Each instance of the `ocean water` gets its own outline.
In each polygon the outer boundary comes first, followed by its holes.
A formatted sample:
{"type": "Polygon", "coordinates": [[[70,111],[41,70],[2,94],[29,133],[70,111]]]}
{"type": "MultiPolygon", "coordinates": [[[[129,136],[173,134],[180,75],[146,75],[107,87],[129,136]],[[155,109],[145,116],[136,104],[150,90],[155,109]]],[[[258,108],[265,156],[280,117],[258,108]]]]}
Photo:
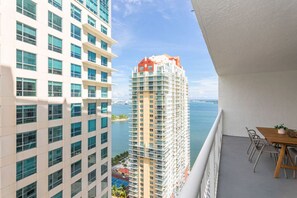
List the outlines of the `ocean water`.
{"type": "MultiPolygon", "coordinates": [[[[218,110],[218,104],[210,102],[190,102],[190,144],[191,166],[192,166],[196,158],[199,153],[208,134],[216,117],[218,110]]],[[[129,150],[129,121],[123,122],[112,122],[112,156],[114,156],[125,151],[129,150]]],[[[119,114],[124,114],[128,115],[130,113],[130,109],[129,105],[117,104],[112,105],[112,114],[118,115],[119,114]]]]}

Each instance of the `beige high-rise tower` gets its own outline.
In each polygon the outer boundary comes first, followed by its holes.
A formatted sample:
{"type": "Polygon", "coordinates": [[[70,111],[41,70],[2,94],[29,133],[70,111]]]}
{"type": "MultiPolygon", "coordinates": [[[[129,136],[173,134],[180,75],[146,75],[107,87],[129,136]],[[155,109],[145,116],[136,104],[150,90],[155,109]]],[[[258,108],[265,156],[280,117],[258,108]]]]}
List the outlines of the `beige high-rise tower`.
{"type": "Polygon", "coordinates": [[[179,57],[173,57],[166,55],[160,55],[143,59],[134,70],[132,74],[132,119],[130,133],[130,163],[129,196],[137,198],[166,198],[175,197],[183,185],[187,177],[190,166],[189,124],[188,95],[188,84],[184,69],[180,63],[179,57]]]}
{"type": "Polygon", "coordinates": [[[95,198],[106,198],[111,196],[111,113],[111,82],[112,70],[111,61],[115,56],[111,51],[111,47],[115,42],[111,37],[111,0],[0,0],[0,142],[0,198],[68,198],[72,197],[95,198]]]}

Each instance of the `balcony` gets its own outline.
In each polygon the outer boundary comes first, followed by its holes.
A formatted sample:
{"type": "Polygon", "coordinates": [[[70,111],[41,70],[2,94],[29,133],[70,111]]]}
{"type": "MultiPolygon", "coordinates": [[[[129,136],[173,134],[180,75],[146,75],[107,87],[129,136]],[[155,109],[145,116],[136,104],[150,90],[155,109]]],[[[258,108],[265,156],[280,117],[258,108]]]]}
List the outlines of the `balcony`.
{"type": "Polygon", "coordinates": [[[98,52],[98,53],[108,57],[111,58],[116,58],[117,56],[111,52],[110,52],[99,47],[89,42],[84,42],[83,44],[84,48],[94,50],[92,51],[98,52]]]}
{"type": "Polygon", "coordinates": [[[296,117],[297,107],[296,103],[297,99],[297,61],[295,52],[297,44],[297,27],[292,27],[291,22],[297,20],[297,1],[289,5],[281,2],[257,1],[250,2],[242,0],[231,0],[226,3],[219,3],[207,0],[191,0],[207,46],[219,79],[219,106],[223,111],[219,112],[218,116],[197,158],[185,185],[178,197],[195,198],[200,197],[223,198],[238,197],[242,198],[259,197],[263,198],[290,197],[296,197],[296,179],[292,179],[292,172],[286,169],[289,178],[285,178],[282,168],[280,178],[274,178],[274,171],[275,167],[273,159],[268,155],[263,154],[255,172],[253,172],[253,165],[248,161],[246,151],[249,142],[244,126],[253,128],[260,126],[270,127],[283,122],[290,128],[297,128],[296,117]]]}
{"type": "Polygon", "coordinates": [[[84,25],[83,23],[83,28],[89,31],[97,36],[99,36],[99,37],[104,39],[106,41],[112,45],[112,44],[116,44],[118,42],[116,41],[110,37],[100,31],[94,27],[87,23],[85,23],[84,25]]]}
{"type": "Polygon", "coordinates": [[[108,72],[114,72],[118,70],[114,69],[110,66],[104,66],[97,63],[92,62],[87,60],[82,61],[82,63],[84,64],[82,65],[88,68],[89,67],[98,68],[103,71],[108,72]]]}

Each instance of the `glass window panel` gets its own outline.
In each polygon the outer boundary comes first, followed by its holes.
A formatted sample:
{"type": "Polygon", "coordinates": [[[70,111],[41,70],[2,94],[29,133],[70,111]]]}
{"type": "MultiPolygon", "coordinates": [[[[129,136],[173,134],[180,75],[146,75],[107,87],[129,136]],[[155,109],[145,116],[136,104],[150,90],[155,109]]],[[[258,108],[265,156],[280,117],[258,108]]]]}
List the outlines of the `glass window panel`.
{"type": "Polygon", "coordinates": [[[72,17],[80,22],[81,20],[81,10],[72,4],[71,5],[71,17],[72,17]]]}
{"type": "Polygon", "coordinates": [[[16,164],[16,181],[18,181],[22,179],[31,175],[35,174],[37,169],[37,157],[35,156],[18,162],[16,164]]]}
{"type": "Polygon", "coordinates": [[[94,153],[88,156],[88,167],[90,167],[96,164],[96,153],[94,153]]]}
{"type": "Polygon", "coordinates": [[[81,66],[80,65],[72,64],[71,65],[71,77],[80,78],[81,78],[81,66]]]}
{"type": "Polygon", "coordinates": [[[96,20],[89,16],[88,17],[88,24],[89,24],[94,27],[96,27],[96,20]]]}
{"type": "Polygon", "coordinates": [[[96,147],[96,136],[88,138],[88,149],[91,149],[96,147]]]}
{"type": "Polygon", "coordinates": [[[16,95],[19,96],[36,96],[36,81],[35,79],[21,78],[17,78],[16,81],[16,95]]]}
{"type": "Polygon", "coordinates": [[[105,50],[107,50],[108,46],[108,44],[102,40],[101,41],[101,48],[105,50]]]}
{"type": "Polygon", "coordinates": [[[101,82],[107,82],[108,80],[108,73],[104,72],[101,72],[101,82]]]}
{"type": "Polygon", "coordinates": [[[106,147],[102,149],[101,150],[101,160],[102,160],[107,157],[108,153],[107,147],[106,147]]]}
{"type": "Polygon", "coordinates": [[[29,70],[36,71],[36,54],[35,54],[28,52],[20,50],[17,50],[16,53],[16,66],[17,68],[29,70]]]}
{"type": "Polygon", "coordinates": [[[16,124],[22,124],[36,122],[37,118],[37,105],[17,105],[16,112],[16,124]]]}
{"type": "Polygon", "coordinates": [[[72,103],[71,106],[71,117],[74,117],[81,116],[81,103],[72,103]]]}
{"type": "Polygon", "coordinates": [[[94,120],[88,120],[88,132],[91,132],[96,130],[96,119],[92,119],[94,120]]]}
{"type": "Polygon", "coordinates": [[[51,120],[62,119],[63,115],[63,105],[61,104],[49,104],[48,107],[48,120],[51,120]]]}
{"type": "Polygon", "coordinates": [[[101,119],[101,128],[106,128],[108,125],[108,118],[106,117],[102,118],[101,119]]]}
{"type": "Polygon", "coordinates": [[[62,61],[56,59],[50,58],[48,58],[48,73],[56,74],[58,75],[62,75],[62,61]]]}
{"type": "Polygon", "coordinates": [[[101,165],[101,175],[105,175],[103,174],[107,173],[108,169],[108,162],[107,162],[101,165]]]}
{"type": "Polygon", "coordinates": [[[73,24],[71,24],[71,37],[75,38],[76,39],[81,40],[81,29],[73,24]]]}
{"type": "Polygon", "coordinates": [[[63,183],[63,169],[59,170],[49,175],[48,176],[48,190],[50,190],[63,183]]]}
{"type": "Polygon", "coordinates": [[[101,57],[101,65],[106,66],[107,66],[108,62],[108,59],[106,57],[102,56],[101,57]]]}
{"type": "Polygon", "coordinates": [[[88,86],[88,97],[96,97],[96,86],[88,86]]]}
{"type": "Polygon", "coordinates": [[[81,122],[76,122],[78,123],[72,123],[71,126],[71,137],[72,137],[76,136],[81,135],[82,130],[82,126],[81,122]]]}
{"type": "Polygon", "coordinates": [[[34,45],[36,45],[36,29],[25,24],[18,22],[17,21],[17,25],[16,36],[17,40],[18,40],[34,45]]]}
{"type": "Polygon", "coordinates": [[[81,84],[73,84],[72,82],[71,87],[71,97],[81,97],[81,84]]]}
{"type": "Polygon", "coordinates": [[[98,0],[86,0],[86,7],[92,12],[97,15],[98,11],[98,0]]]}
{"type": "Polygon", "coordinates": [[[17,190],[16,194],[16,198],[37,198],[37,182],[34,182],[30,184],[18,190],[17,190]]]}
{"type": "Polygon", "coordinates": [[[91,80],[96,80],[96,71],[97,70],[93,69],[88,68],[88,79],[91,80]]]}
{"type": "Polygon", "coordinates": [[[71,157],[73,157],[81,153],[81,141],[77,141],[79,142],[72,143],[71,146],[71,157]]]}
{"type": "Polygon", "coordinates": [[[62,0],[48,0],[48,4],[49,3],[55,7],[61,10],[62,10],[62,0]]]}
{"type": "Polygon", "coordinates": [[[96,181],[96,169],[94,170],[89,173],[88,174],[88,185],[89,185],[95,181],[96,181]]]}
{"type": "Polygon", "coordinates": [[[88,115],[95,114],[96,114],[96,103],[89,103],[88,106],[88,115]]]}
{"type": "Polygon", "coordinates": [[[27,150],[34,148],[36,148],[37,143],[37,139],[36,130],[34,131],[32,131],[20,133],[16,135],[16,151],[19,152],[27,150]]]}
{"type": "Polygon", "coordinates": [[[108,103],[106,102],[102,102],[101,105],[101,113],[108,113],[108,103]]]}
{"type": "Polygon", "coordinates": [[[101,32],[107,35],[107,28],[105,26],[101,25],[101,32]]]}
{"type": "Polygon", "coordinates": [[[48,26],[53,28],[54,29],[58,30],[58,31],[62,32],[62,18],[55,14],[49,11],[48,12],[48,26]]]}
{"type": "Polygon", "coordinates": [[[88,42],[92,43],[92,44],[96,45],[96,37],[93,35],[89,33],[88,34],[88,42]]]}
{"type": "Polygon", "coordinates": [[[109,133],[105,132],[101,134],[101,144],[103,144],[107,142],[108,140],[108,134],[109,133]]]}
{"type": "Polygon", "coordinates": [[[93,51],[88,51],[88,61],[90,61],[96,63],[96,53],[92,52],[93,51]]]}
{"type": "Polygon", "coordinates": [[[61,147],[62,148],[58,148],[54,150],[48,152],[48,166],[50,167],[63,161],[63,148],[61,147]]]}
{"type": "Polygon", "coordinates": [[[48,130],[48,143],[52,143],[54,142],[61,141],[63,138],[63,126],[56,126],[54,127],[50,127],[48,130]]]}
{"type": "Polygon", "coordinates": [[[100,0],[100,18],[107,23],[109,23],[109,0],[100,0]]]}
{"type": "Polygon", "coordinates": [[[108,177],[104,178],[101,182],[101,191],[103,191],[108,185],[108,177]]]}
{"type": "Polygon", "coordinates": [[[80,160],[76,162],[72,164],[71,165],[71,177],[73,177],[81,172],[81,160],[80,160]]]}
{"type": "Polygon", "coordinates": [[[71,197],[73,197],[80,192],[81,192],[82,188],[82,180],[80,179],[78,180],[72,184],[71,185],[71,197]]]}
{"type": "Polygon", "coordinates": [[[108,88],[106,87],[101,87],[101,97],[104,98],[108,98],[108,88]]]}
{"type": "Polygon", "coordinates": [[[54,36],[50,35],[48,35],[48,49],[52,51],[59,52],[57,53],[62,53],[62,39],[60,39],[54,36]]]}
{"type": "Polygon", "coordinates": [[[81,59],[81,47],[77,46],[78,45],[71,44],[71,57],[78,58],[76,59],[81,59]]]}
{"type": "Polygon", "coordinates": [[[17,0],[16,2],[17,8],[17,12],[18,12],[35,20],[36,20],[36,3],[30,0],[17,0]]]}

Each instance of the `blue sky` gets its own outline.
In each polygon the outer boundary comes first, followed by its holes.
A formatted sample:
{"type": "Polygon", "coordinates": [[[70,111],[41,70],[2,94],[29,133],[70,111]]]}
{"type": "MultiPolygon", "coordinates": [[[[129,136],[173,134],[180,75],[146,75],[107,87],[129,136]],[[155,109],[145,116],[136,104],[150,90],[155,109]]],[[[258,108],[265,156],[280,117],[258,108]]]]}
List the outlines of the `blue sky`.
{"type": "Polygon", "coordinates": [[[192,8],[190,0],[112,0],[112,37],[119,42],[113,46],[113,52],[119,56],[113,60],[113,67],[119,71],[113,73],[113,97],[121,99],[129,99],[129,81],[132,70],[144,57],[148,57],[153,55],[168,54],[174,56],[180,56],[182,65],[186,71],[189,83],[189,97],[201,99],[217,99],[217,76],[198,25],[195,14],[191,12],[192,8]]]}

